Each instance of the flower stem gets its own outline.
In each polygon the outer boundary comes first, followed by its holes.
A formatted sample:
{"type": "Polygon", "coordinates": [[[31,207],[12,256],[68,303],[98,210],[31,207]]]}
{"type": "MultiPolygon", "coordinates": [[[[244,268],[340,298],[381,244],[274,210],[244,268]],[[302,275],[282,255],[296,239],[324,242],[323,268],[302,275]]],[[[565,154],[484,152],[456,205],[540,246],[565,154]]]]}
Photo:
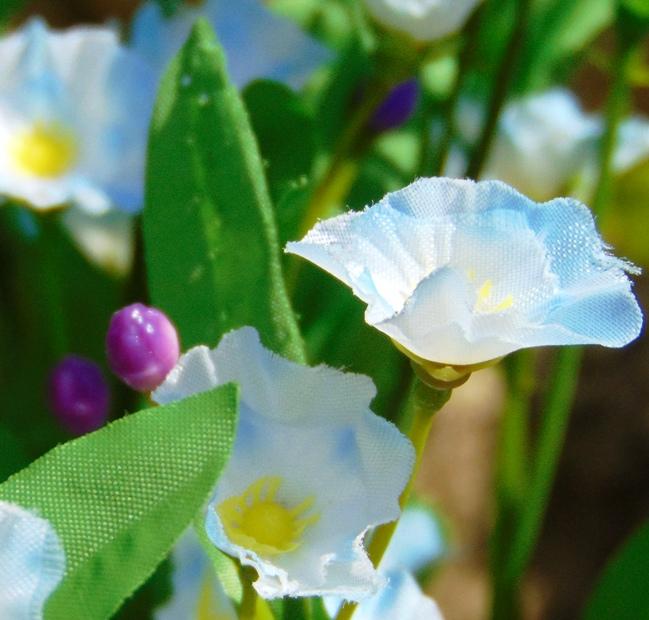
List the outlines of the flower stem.
{"type": "MultiPolygon", "coordinates": [[[[444,127],[441,139],[436,150],[434,162],[431,172],[431,176],[439,176],[443,174],[445,168],[456,131],[455,117],[465,77],[474,58],[477,39],[485,7],[480,6],[474,12],[464,28],[462,35],[462,48],[459,55],[457,72],[450,95],[444,106],[444,127]]],[[[425,174],[426,170],[421,169],[421,177],[425,174]]],[[[428,125],[428,134],[431,129],[428,125]]],[[[421,161],[426,162],[423,156],[421,161]]]]}
{"type": "Polygon", "coordinates": [[[255,578],[255,571],[249,567],[240,566],[239,572],[243,590],[241,603],[239,609],[239,620],[254,620],[256,616],[257,604],[257,593],[252,584],[252,583],[255,578]]]}
{"type": "MultiPolygon", "coordinates": [[[[413,413],[407,434],[415,449],[415,462],[410,479],[400,497],[400,508],[404,509],[411,495],[435,414],[444,406],[451,396],[452,390],[440,390],[427,386],[417,379],[412,395],[412,403],[413,413]]],[[[368,546],[368,554],[374,565],[378,567],[388,547],[390,541],[398,524],[398,520],[396,520],[378,527],[372,537],[368,546]]],[[[343,606],[334,620],[349,620],[353,615],[357,606],[354,602],[343,606]]]]}
{"type": "Polygon", "coordinates": [[[396,81],[376,78],[371,82],[363,98],[362,104],[357,108],[341,137],[330,162],[320,181],[314,191],[306,210],[300,226],[300,236],[306,234],[318,220],[325,215],[331,208],[344,200],[357,176],[360,158],[372,142],[366,134],[367,126],[377,108],[387,95],[396,81]]]}
{"type": "Polygon", "coordinates": [[[492,619],[497,620],[512,620],[518,616],[518,590],[523,573],[530,559],[540,532],[563,444],[572,405],[576,391],[578,374],[583,350],[579,347],[565,347],[557,353],[549,385],[538,442],[535,452],[529,486],[523,501],[519,518],[513,536],[511,547],[497,584],[492,609],[492,619]]]}
{"type": "Polygon", "coordinates": [[[516,66],[525,37],[531,5],[531,0],[518,0],[515,20],[509,40],[504,50],[501,63],[494,80],[495,85],[488,105],[486,117],[478,143],[470,159],[465,176],[475,179],[479,177],[483,169],[495,135],[501,111],[505,103],[516,66]]]}
{"type": "MultiPolygon", "coordinates": [[[[565,347],[557,353],[546,399],[537,447],[535,451],[529,485],[524,495],[516,521],[511,546],[506,554],[500,549],[500,559],[505,558],[500,566],[494,566],[494,571],[498,571],[498,578],[494,580],[494,597],[492,605],[492,616],[494,620],[515,619],[519,614],[519,599],[518,592],[523,575],[531,558],[539,537],[559,459],[564,443],[567,426],[574,399],[583,352],[580,347],[565,347]]],[[[606,126],[600,147],[599,174],[592,201],[593,211],[600,217],[606,214],[610,200],[612,182],[612,164],[620,122],[628,104],[629,90],[628,82],[629,66],[641,40],[626,41],[618,36],[611,88],[608,97],[606,113],[606,126]]]]}
{"type": "Polygon", "coordinates": [[[613,184],[612,166],[614,153],[618,138],[619,127],[623,116],[628,106],[630,93],[628,78],[630,67],[638,47],[639,41],[626,42],[618,34],[614,64],[612,71],[612,82],[606,104],[604,133],[600,144],[599,157],[599,170],[596,187],[593,194],[592,209],[595,214],[599,216],[600,222],[605,218],[610,200],[613,184]]]}

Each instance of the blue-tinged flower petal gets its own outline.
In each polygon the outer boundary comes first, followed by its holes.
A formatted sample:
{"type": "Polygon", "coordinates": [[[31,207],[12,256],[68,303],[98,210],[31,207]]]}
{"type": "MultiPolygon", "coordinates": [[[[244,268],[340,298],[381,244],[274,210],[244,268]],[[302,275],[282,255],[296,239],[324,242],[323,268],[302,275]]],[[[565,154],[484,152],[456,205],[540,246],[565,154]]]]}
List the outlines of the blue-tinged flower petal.
{"type": "Polygon", "coordinates": [[[362,542],[366,529],[399,517],[398,499],[408,479],[414,461],[412,446],[393,425],[372,413],[367,406],[376,392],[370,379],[324,367],[309,368],[290,362],[264,349],[254,328],[244,328],[226,335],[214,351],[199,346],[187,353],[152,397],[162,404],[228,382],[237,382],[241,389],[240,420],[231,460],[220,478],[207,513],[206,530],[217,547],[256,568],[260,576],[254,586],[265,598],[330,594],[356,600],[376,590],[381,581],[363,549],[362,542]]]}
{"type": "Polygon", "coordinates": [[[432,563],[440,559],[446,551],[446,545],[440,524],[437,520],[429,507],[418,504],[411,504],[404,510],[387,550],[379,566],[382,572],[391,572],[397,570],[405,570],[415,574],[431,566],[432,563]]]}
{"type": "Polygon", "coordinates": [[[43,608],[47,599],[62,579],[65,569],[65,555],[60,541],[49,522],[18,506],[0,501],[0,617],[4,620],[41,620],[43,616],[43,608]]]}
{"type": "Polygon", "coordinates": [[[150,1],[144,4],[135,16],[132,31],[132,45],[160,72],[184,44],[195,21],[200,17],[208,18],[226,52],[230,77],[237,86],[242,87],[253,79],[266,78],[283,82],[295,88],[301,87],[314,70],[331,58],[331,53],[323,46],[303,32],[296,24],[275,14],[263,5],[262,0],[207,0],[201,7],[182,6],[172,18],[166,19],[157,3],[150,1]]]}
{"type": "Polygon", "coordinates": [[[475,7],[479,4],[481,0],[410,0],[406,2],[402,0],[364,0],[364,4],[371,15],[386,28],[395,30],[405,34],[420,42],[426,42],[440,39],[460,29],[463,24],[475,7]]]}
{"type": "Polygon", "coordinates": [[[649,119],[641,116],[634,116],[624,121],[620,124],[617,142],[613,159],[613,166],[617,174],[621,174],[626,172],[637,165],[649,159],[649,119]]]}
{"type": "Polygon", "coordinates": [[[506,107],[501,118],[495,140],[482,179],[498,179],[507,183],[536,200],[547,200],[565,191],[569,183],[582,169],[599,133],[599,122],[593,117],[587,115],[581,110],[578,100],[570,91],[563,89],[555,89],[536,95],[530,96],[510,104],[506,107]]]}
{"type": "Polygon", "coordinates": [[[190,528],[175,546],[171,556],[173,566],[171,598],[153,613],[155,620],[202,620],[207,619],[236,620],[237,614],[232,603],[228,598],[216,576],[208,558],[192,528],[190,528]]]}
{"type": "Polygon", "coordinates": [[[102,214],[114,207],[130,213],[142,207],[147,133],[155,91],[154,76],[146,62],[120,44],[117,33],[110,27],[79,27],[60,32],[49,30],[42,20],[34,19],[19,30],[0,39],[0,194],[26,202],[41,210],[71,203],[91,214],[102,214]]]}
{"type": "MultiPolygon", "coordinates": [[[[408,571],[397,569],[393,569],[386,573],[386,585],[376,594],[360,603],[353,616],[354,620],[443,620],[442,614],[434,601],[423,594],[417,582],[408,571]]],[[[328,613],[332,619],[339,611],[341,604],[339,600],[327,598],[324,603],[328,613]]]]}
{"type": "Polygon", "coordinates": [[[422,179],[397,192],[391,193],[363,212],[345,214],[317,224],[302,241],[287,244],[287,251],[305,257],[351,286],[355,294],[368,304],[365,320],[397,341],[404,349],[425,360],[447,364],[470,365],[494,359],[521,348],[546,345],[591,344],[619,347],[638,337],[642,324],[642,313],[632,293],[627,272],[634,272],[633,266],[610,255],[598,233],[589,209],[575,200],[559,198],[547,203],[537,204],[503,183],[434,178],[422,179]]]}
{"type": "Polygon", "coordinates": [[[415,579],[407,571],[391,571],[387,576],[387,585],[376,595],[370,599],[361,603],[354,615],[354,620],[443,620],[442,614],[434,601],[423,594],[415,579]]]}

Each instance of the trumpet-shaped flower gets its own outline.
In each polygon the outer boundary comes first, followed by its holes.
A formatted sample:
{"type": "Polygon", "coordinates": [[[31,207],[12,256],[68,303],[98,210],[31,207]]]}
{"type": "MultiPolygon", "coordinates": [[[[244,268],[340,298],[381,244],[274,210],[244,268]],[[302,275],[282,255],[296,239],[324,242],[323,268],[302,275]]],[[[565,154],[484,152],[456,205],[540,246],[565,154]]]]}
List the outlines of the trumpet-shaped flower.
{"type": "Polygon", "coordinates": [[[200,346],[187,352],[152,396],[159,403],[171,402],[228,382],[237,382],[241,389],[240,421],[231,459],[218,482],[206,516],[207,533],[216,546],[258,570],[257,591],[265,598],[330,594],[355,600],[374,592],[382,582],[362,548],[363,536],[368,528],[396,519],[399,514],[398,498],[409,477],[414,458],[412,446],[393,425],[372,413],[368,406],[376,391],[367,377],[343,373],[326,367],[307,368],[279,357],[264,349],[254,328],[244,328],[226,335],[214,351],[200,346]]]}
{"type": "Polygon", "coordinates": [[[20,30],[0,39],[0,195],[27,202],[39,210],[71,203],[93,214],[104,214],[111,206],[130,212],[140,209],[142,203],[146,138],[154,91],[153,75],[147,65],[135,54],[121,46],[115,32],[109,28],[78,27],[61,32],[51,32],[41,20],[35,18],[20,30]]]}
{"type": "Polygon", "coordinates": [[[565,191],[570,182],[582,169],[599,132],[599,124],[596,119],[583,113],[575,96],[567,90],[556,89],[509,104],[502,115],[494,145],[487,162],[483,179],[500,179],[536,200],[547,200],[565,191]]]}
{"type": "Polygon", "coordinates": [[[47,599],[62,579],[65,569],[65,556],[61,543],[49,522],[16,505],[0,501],[0,618],[7,620],[39,620],[43,618],[43,608],[47,599]]]}
{"type": "Polygon", "coordinates": [[[576,200],[560,198],[538,205],[502,182],[424,178],[399,191],[386,195],[380,202],[362,212],[345,214],[317,224],[301,242],[288,243],[287,251],[305,257],[352,287],[355,294],[368,304],[365,320],[392,338],[403,349],[416,358],[448,365],[471,365],[486,362],[522,348],[547,345],[592,344],[619,348],[638,336],[643,320],[626,272],[634,272],[633,266],[610,255],[598,234],[590,210],[576,200]]]}
{"type": "Polygon", "coordinates": [[[284,82],[295,88],[299,88],[315,69],[330,58],[329,51],[306,34],[294,23],[275,14],[265,7],[261,0],[207,0],[202,6],[182,6],[171,19],[165,17],[158,3],[150,1],[144,4],[135,16],[132,31],[132,43],[136,50],[146,57],[157,71],[161,72],[186,41],[193,25],[199,17],[204,17],[212,24],[226,53],[230,77],[237,86],[242,87],[253,79],[266,78],[284,82]]]}
{"type": "Polygon", "coordinates": [[[370,14],[380,23],[387,28],[407,34],[418,42],[426,42],[440,39],[460,29],[474,8],[479,4],[480,0],[364,0],[365,5],[370,14]]]}

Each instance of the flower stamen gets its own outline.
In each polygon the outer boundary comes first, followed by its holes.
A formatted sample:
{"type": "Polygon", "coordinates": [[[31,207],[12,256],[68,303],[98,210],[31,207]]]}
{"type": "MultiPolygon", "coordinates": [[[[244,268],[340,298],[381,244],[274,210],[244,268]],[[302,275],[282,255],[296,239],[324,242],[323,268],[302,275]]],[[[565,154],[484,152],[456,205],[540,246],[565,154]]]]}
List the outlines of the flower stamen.
{"type": "Polygon", "coordinates": [[[513,296],[509,294],[496,304],[493,303],[493,282],[488,278],[477,291],[477,298],[473,310],[475,313],[490,314],[502,312],[513,306],[514,301],[513,296]]]}
{"type": "Polygon", "coordinates": [[[74,138],[71,133],[57,126],[38,123],[27,130],[20,133],[14,137],[10,145],[11,155],[17,167],[31,176],[43,178],[55,178],[61,176],[71,168],[77,159],[78,151],[74,138]]]}
{"type": "Polygon", "coordinates": [[[314,504],[314,498],[310,497],[293,507],[287,507],[277,499],[277,494],[282,483],[282,477],[262,477],[247,488],[243,494],[229,498],[221,503],[216,509],[221,520],[226,534],[233,543],[252,550],[261,555],[276,555],[294,550],[300,545],[302,536],[307,527],[319,520],[318,514],[307,514],[314,504]]]}

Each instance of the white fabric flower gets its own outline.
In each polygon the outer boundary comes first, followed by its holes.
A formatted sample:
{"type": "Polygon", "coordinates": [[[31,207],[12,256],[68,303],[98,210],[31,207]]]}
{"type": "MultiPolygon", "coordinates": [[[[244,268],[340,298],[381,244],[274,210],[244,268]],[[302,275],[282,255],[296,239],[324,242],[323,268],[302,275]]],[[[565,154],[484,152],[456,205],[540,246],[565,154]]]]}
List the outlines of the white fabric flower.
{"type": "Polygon", "coordinates": [[[220,620],[237,620],[237,615],[233,604],[228,598],[215,574],[214,570],[193,529],[190,527],[175,546],[172,555],[173,572],[172,577],[172,594],[170,599],[153,613],[155,620],[198,620],[216,618],[220,620]]]}
{"type": "MultiPolygon", "coordinates": [[[[361,603],[353,617],[368,620],[382,620],[386,618],[392,618],[396,620],[423,620],[441,618],[436,604],[422,593],[411,573],[416,573],[427,568],[442,556],[445,550],[445,544],[438,523],[429,509],[421,505],[414,504],[406,508],[401,517],[380,565],[380,571],[386,578],[386,586],[377,594],[361,603]]],[[[324,602],[330,617],[334,618],[338,612],[342,603],[340,599],[327,597],[324,602]]]]}
{"type": "Polygon", "coordinates": [[[642,325],[642,315],[625,271],[635,271],[631,265],[610,255],[597,232],[589,209],[574,199],[558,199],[542,204],[535,203],[502,182],[424,178],[397,192],[391,193],[363,212],[349,213],[318,223],[301,242],[288,243],[287,251],[308,259],[349,285],[357,296],[368,304],[365,320],[392,338],[400,347],[417,358],[440,364],[471,365],[493,360],[521,348],[549,345],[594,344],[620,348],[638,336],[642,325]]]}
{"type": "MultiPolygon", "coordinates": [[[[548,200],[565,192],[570,182],[582,169],[599,133],[599,123],[595,118],[585,115],[574,95],[565,89],[555,89],[511,103],[504,109],[493,146],[481,179],[496,179],[506,182],[533,199],[539,201],[548,200]]],[[[464,125],[461,115],[458,125],[464,125]]]]}
{"type": "Polygon", "coordinates": [[[170,18],[166,18],[157,2],[149,1],[140,8],[134,19],[132,31],[132,46],[150,61],[159,74],[187,40],[193,25],[200,16],[206,18],[214,28],[226,54],[230,79],[239,87],[243,87],[253,79],[266,78],[283,82],[298,89],[318,66],[330,59],[331,55],[328,50],[306,34],[294,23],[275,14],[265,7],[261,0],[208,0],[200,7],[184,5],[170,18]]]}
{"type": "Polygon", "coordinates": [[[374,18],[385,27],[405,33],[417,41],[426,42],[440,39],[460,29],[471,13],[481,0],[364,0],[367,9],[374,18]]]}
{"type": "Polygon", "coordinates": [[[353,616],[354,620],[443,620],[443,617],[436,603],[430,598],[424,595],[415,579],[406,571],[399,571],[395,570],[387,573],[387,584],[380,592],[369,599],[361,603],[353,616]]]}
{"type": "Polygon", "coordinates": [[[45,602],[61,581],[65,570],[65,556],[61,543],[49,522],[16,505],[0,501],[0,617],[4,620],[42,620],[45,602]]]}
{"type": "Polygon", "coordinates": [[[613,163],[613,168],[617,174],[622,174],[633,168],[637,165],[649,159],[649,120],[644,117],[639,116],[635,116],[625,120],[620,124],[617,144],[614,152],[613,163]]]}
{"type": "Polygon", "coordinates": [[[168,403],[228,382],[237,382],[241,389],[240,419],[231,459],[219,480],[207,513],[206,526],[209,537],[217,547],[256,568],[260,576],[254,586],[264,598],[331,594],[355,601],[375,591],[382,582],[362,548],[363,536],[368,528],[396,519],[399,515],[398,499],[410,475],[414,458],[412,445],[392,424],[370,412],[369,404],[376,391],[370,379],[324,367],[308,368],[276,356],[262,346],[254,328],[244,328],[226,335],[214,351],[198,346],[185,354],[153,396],[155,402],[168,403]]]}
{"type": "Polygon", "coordinates": [[[27,202],[37,209],[46,209],[71,203],[91,214],[105,214],[112,206],[128,212],[136,211],[142,207],[147,130],[154,97],[154,79],[148,65],[135,54],[120,45],[116,32],[110,28],[75,27],[62,32],[50,31],[41,19],[33,19],[21,29],[0,39],[0,195],[27,202]]]}

